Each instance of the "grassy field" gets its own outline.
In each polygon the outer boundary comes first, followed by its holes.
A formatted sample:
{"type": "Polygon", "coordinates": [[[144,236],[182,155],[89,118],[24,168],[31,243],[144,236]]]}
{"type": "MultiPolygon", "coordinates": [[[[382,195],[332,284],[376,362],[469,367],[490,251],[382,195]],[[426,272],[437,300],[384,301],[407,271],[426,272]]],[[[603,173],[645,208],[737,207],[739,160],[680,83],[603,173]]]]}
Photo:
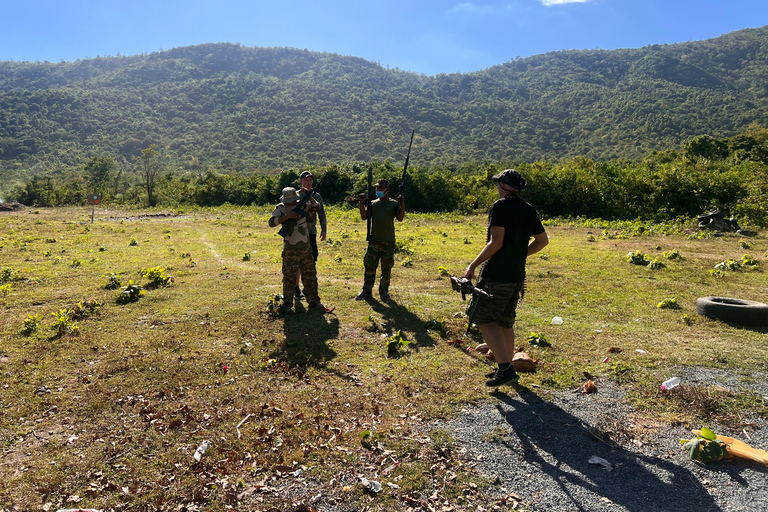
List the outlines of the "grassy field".
{"type": "MultiPolygon", "coordinates": [[[[429,499],[436,507],[475,508],[475,504],[491,505],[481,492],[488,485],[456,451],[444,430],[430,426],[468,401],[492,400],[482,378],[490,364],[469,348],[481,342],[477,334],[464,338],[466,304],[452,291],[446,273],[460,274],[485,242],[485,216],[409,215],[396,227],[401,246],[392,280],[393,304],[353,300],[362,285],[365,226],[355,211],[330,208],[328,241],[321,244],[318,272],[322,302],[337,309],[331,316],[305,311],[306,303],[288,318],[272,315],[270,301],[281,289],[279,236],[266,225],[271,208],[231,208],[180,211],[97,211],[92,224],[89,209],[30,209],[0,215],[0,510],[51,510],[80,507],[121,510],[313,510],[315,502],[381,510],[405,510],[429,499]],[[145,289],[131,302],[117,302],[129,280],[145,289]],[[360,477],[380,481],[384,489],[377,494],[366,491],[360,477]],[[192,456],[204,440],[211,444],[198,463],[192,456]]],[[[711,387],[687,390],[685,401],[657,389],[679,364],[731,369],[745,380],[768,363],[766,329],[744,329],[696,316],[695,303],[699,296],[716,295],[766,301],[766,238],[704,237],[643,226],[561,222],[547,225],[551,245],[529,260],[527,293],[517,316],[518,345],[539,361],[536,373],[523,375],[521,382],[544,397],[555,390],[580,388],[588,376],[620,382],[650,424],[704,421],[736,426],[746,413],[766,413],[762,397],[711,387]],[[719,262],[752,254],[759,267],[710,274],[719,262]],[[657,269],[626,262],[628,252],[638,251],[665,264],[657,269]],[[531,332],[548,337],[552,347],[540,349],[525,342],[531,332]],[[675,299],[681,309],[657,308],[664,299],[675,299]],[[549,323],[555,315],[564,318],[562,326],[549,323]]]]}

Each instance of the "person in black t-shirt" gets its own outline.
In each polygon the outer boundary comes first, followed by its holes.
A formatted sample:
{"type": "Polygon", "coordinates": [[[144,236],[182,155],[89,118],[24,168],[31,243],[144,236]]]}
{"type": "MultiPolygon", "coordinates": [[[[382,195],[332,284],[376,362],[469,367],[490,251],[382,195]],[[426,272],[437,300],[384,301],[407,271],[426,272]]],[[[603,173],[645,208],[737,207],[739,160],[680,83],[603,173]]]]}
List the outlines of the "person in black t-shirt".
{"type": "Polygon", "coordinates": [[[516,382],[519,378],[510,362],[515,349],[513,328],[516,307],[520,299],[525,277],[526,257],[544,248],[550,242],[534,208],[517,195],[526,185],[525,179],[515,169],[507,169],[493,176],[500,198],[490,208],[486,245],[467,268],[464,277],[471,280],[475,274],[475,268],[484,263],[476,286],[492,296],[492,300],[474,293],[469,308],[476,307],[473,322],[478,325],[485,341],[493,353],[498,364],[497,370],[486,375],[489,379],[485,384],[493,387],[516,382]]]}

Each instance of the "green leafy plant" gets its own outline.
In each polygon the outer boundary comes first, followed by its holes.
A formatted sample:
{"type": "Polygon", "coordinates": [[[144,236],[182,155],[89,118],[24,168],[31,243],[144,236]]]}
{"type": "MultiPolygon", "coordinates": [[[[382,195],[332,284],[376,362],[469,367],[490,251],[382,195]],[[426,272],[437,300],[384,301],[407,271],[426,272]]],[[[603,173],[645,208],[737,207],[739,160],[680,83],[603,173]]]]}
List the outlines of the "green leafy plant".
{"type": "Polygon", "coordinates": [[[740,248],[745,249],[751,249],[751,244],[748,242],[744,240],[740,240],[739,243],[740,248]]]}
{"type": "Polygon", "coordinates": [[[147,284],[147,288],[156,288],[162,286],[167,287],[173,285],[174,279],[165,274],[165,268],[160,266],[156,267],[151,267],[142,269],[142,276],[149,279],[149,283],[147,284]]]}
{"type": "Polygon", "coordinates": [[[6,284],[0,285],[0,292],[3,296],[7,296],[11,291],[12,290],[12,286],[11,282],[6,284]]]}
{"type": "Polygon", "coordinates": [[[711,274],[716,277],[722,277],[726,271],[737,271],[741,269],[741,262],[731,258],[715,265],[714,269],[709,270],[711,274]]]}
{"type": "Polygon", "coordinates": [[[100,309],[101,305],[98,301],[92,299],[90,300],[84,300],[77,303],[76,305],[69,309],[69,315],[71,319],[76,320],[82,319],[86,317],[94,314],[100,309]]]}
{"type": "Polygon", "coordinates": [[[138,244],[138,242],[136,238],[134,237],[132,237],[129,242],[129,246],[137,246],[138,244]]]}
{"type": "Polygon", "coordinates": [[[673,260],[677,259],[678,260],[682,260],[683,258],[680,254],[678,250],[674,249],[675,250],[667,251],[663,252],[663,256],[668,259],[673,260]]]}
{"type": "Polygon", "coordinates": [[[701,429],[701,433],[694,438],[689,440],[681,439],[680,443],[689,455],[690,459],[706,463],[718,461],[727,455],[726,443],[718,439],[716,433],[705,427],[701,429]]]}
{"type": "Polygon", "coordinates": [[[632,264],[638,265],[647,266],[651,258],[648,255],[644,254],[638,250],[628,253],[626,257],[626,261],[632,264]]]}
{"type": "Polygon", "coordinates": [[[412,267],[413,265],[413,263],[410,257],[406,257],[405,259],[401,261],[400,265],[404,267],[412,267]]]}
{"type": "Polygon", "coordinates": [[[531,332],[527,339],[528,343],[533,346],[544,347],[551,347],[551,344],[546,335],[541,333],[531,332]]]}
{"type": "Polygon", "coordinates": [[[682,308],[678,303],[676,298],[664,298],[661,302],[657,304],[657,308],[666,309],[678,310],[682,308]]]}
{"type": "Polygon", "coordinates": [[[69,309],[60,309],[59,311],[51,313],[55,319],[54,323],[51,330],[55,331],[57,336],[62,336],[65,334],[77,334],[79,330],[78,324],[71,319],[69,309]]]}
{"type": "Polygon", "coordinates": [[[245,252],[242,258],[242,261],[251,261],[251,253],[249,252],[245,252]]]}
{"type": "Polygon", "coordinates": [[[116,300],[117,304],[125,304],[135,302],[139,300],[145,293],[145,292],[142,286],[137,284],[132,280],[129,280],[129,284],[123,287],[116,300]]]}
{"type": "Polygon", "coordinates": [[[438,266],[438,272],[441,277],[447,277],[451,275],[447,268],[443,266],[438,266]]]}
{"type": "Polygon", "coordinates": [[[266,309],[267,312],[271,317],[276,318],[282,314],[283,306],[284,303],[282,294],[276,293],[269,296],[268,299],[266,309]]]}
{"type": "Polygon", "coordinates": [[[23,326],[21,330],[20,329],[20,334],[27,336],[32,334],[38,331],[41,325],[43,318],[42,314],[29,314],[23,322],[23,326]]]}
{"type": "Polygon", "coordinates": [[[740,263],[742,267],[748,267],[751,269],[755,269],[759,266],[759,262],[749,254],[744,254],[741,259],[740,263]]]}
{"type": "Polygon", "coordinates": [[[12,267],[4,267],[0,272],[0,282],[6,282],[11,280],[14,276],[16,272],[14,268],[12,267]]]}
{"type": "Polygon", "coordinates": [[[103,287],[105,289],[117,289],[122,286],[122,282],[120,277],[118,273],[111,273],[109,274],[103,274],[102,276],[105,280],[103,287]]]}
{"type": "Polygon", "coordinates": [[[338,262],[336,263],[341,263],[343,260],[342,256],[340,254],[336,254],[334,258],[334,261],[338,262]]]}
{"type": "Polygon", "coordinates": [[[413,250],[410,246],[407,240],[396,240],[395,253],[401,253],[409,255],[413,254],[413,250]]]}
{"type": "Polygon", "coordinates": [[[70,265],[73,267],[79,267],[82,265],[82,261],[77,259],[73,259],[70,265]]]}
{"type": "Polygon", "coordinates": [[[425,322],[424,326],[426,330],[436,331],[442,333],[440,334],[445,334],[446,330],[446,322],[444,318],[442,321],[432,319],[434,320],[429,320],[425,322]]]}
{"type": "Polygon", "coordinates": [[[393,336],[388,337],[386,346],[387,350],[389,356],[396,356],[400,354],[400,350],[408,346],[410,343],[403,335],[401,330],[398,330],[393,336]]]}

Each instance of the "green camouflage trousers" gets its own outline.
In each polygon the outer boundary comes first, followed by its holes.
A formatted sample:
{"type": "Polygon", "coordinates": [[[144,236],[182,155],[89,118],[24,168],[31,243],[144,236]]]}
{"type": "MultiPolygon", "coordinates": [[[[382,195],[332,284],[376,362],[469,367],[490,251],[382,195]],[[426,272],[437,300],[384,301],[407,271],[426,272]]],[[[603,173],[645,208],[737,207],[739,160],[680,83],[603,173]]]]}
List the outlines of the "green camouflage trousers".
{"type": "Polygon", "coordinates": [[[381,276],[379,284],[379,294],[385,294],[389,293],[389,289],[391,277],[391,271],[394,264],[394,256],[395,244],[386,243],[370,242],[364,256],[364,280],[363,291],[371,295],[375,279],[376,271],[380,260],[381,264],[381,276]]]}
{"type": "Polygon", "coordinates": [[[288,305],[293,304],[297,276],[300,270],[304,292],[308,305],[312,306],[320,301],[318,293],[318,286],[315,262],[311,248],[308,244],[303,244],[298,247],[293,247],[288,244],[284,244],[282,255],[283,292],[284,304],[288,305]]]}

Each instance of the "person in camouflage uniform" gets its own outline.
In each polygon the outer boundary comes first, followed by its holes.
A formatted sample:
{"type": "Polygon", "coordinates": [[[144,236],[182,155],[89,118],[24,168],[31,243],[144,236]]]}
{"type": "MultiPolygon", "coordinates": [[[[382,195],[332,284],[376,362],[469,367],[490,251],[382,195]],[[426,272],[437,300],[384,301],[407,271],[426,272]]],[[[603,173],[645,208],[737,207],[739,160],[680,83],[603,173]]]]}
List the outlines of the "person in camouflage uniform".
{"type": "MultiPolygon", "coordinates": [[[[284,313],[292,312],[294,297],[294,288],[298,274],[300,270],[305,293],[309,307],[327,313],[333,312],[333,308],[327,308],[322,305],[319,296],[315,263],[309,241],[308,233],[307,218],[294,210],[299,200],[299,195],[293,187],[285,187],[282,192],[281,202],[276,207],[268,221],[270,228],[285,224],[289,228],[284,236],[282,259],[284,313]]],[[[317,204],[311,197],[308,202],[310,208],[317,204]]]]}
{"type": "MultiPolygon", "coordinates": [[[[390,301],[389,289],[396,245],[394,220],[402,221],[405,215],[404,194],[401,194],[398,200],[391,199],[388,195],[389,190],[388,181],[384,179],[379,179],[376,185],[376,191],[377,199],[371,202],[371,226],[369,243],[364,258],[364,283],[362,291],[357,295],[356,300],[365,300],[371,298],[376,272],[379,262],[381,262],[381,276],[378,289],[380,297],[383,301],[390,301]]],[[[364,193],[359,200],[360,215],[363,220],[367,220],[367,212],[365,206],[367,197],[364,193]]]]}
{"type": "MultiPolygon", "coordinates": [[[[307,222],[309,237],[309,241],[312,251],[314,261],[317,262],[319,252],[317,242],[317,224],[320,223],[320,234],[319,238],[321,242],[326,240],[327,232],[327,220],[322,197],[318,192],[313,192],[312,197],[317,205],[308,205],[305,209],[309,215],[307,222]]],[[[303,171],[300,175],[299,179],[301,186],[299,193],[300,200],[306,196],[312,188],[313,184],[313,174],[309,171],[303,171]]],[[[294,292],[297,298],[302,299],[306,296],[299,286],[300,274],[297,278],[296,285],[294,292]]]]}

